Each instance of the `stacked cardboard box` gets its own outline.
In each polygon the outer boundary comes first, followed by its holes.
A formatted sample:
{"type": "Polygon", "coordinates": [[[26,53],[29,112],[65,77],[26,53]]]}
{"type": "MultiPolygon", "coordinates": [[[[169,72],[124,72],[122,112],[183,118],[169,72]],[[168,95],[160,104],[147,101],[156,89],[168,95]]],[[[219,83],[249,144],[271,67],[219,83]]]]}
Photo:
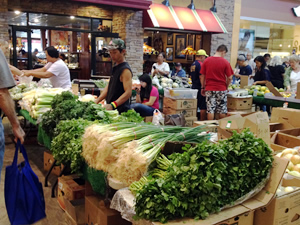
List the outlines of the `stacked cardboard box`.
{"type": "MultiPolygon", "coordinates": [[[[300,225],[300,188],[275,198],[265,208],[259,209],[255,211],[254,224],[257,225],[279,225],[283,224],[290,225],[300,225]]],[[[291,186],[294,187],[300,187],[300,180],[294,179],[291,180],[283,179],[282,184],[283,187],[291,186]]]]}
{"type": "MultiPolygon", "coordinates": [[[[55,161],[53,156],[50,152],[46,151],[44,153],[44,169],[45,171],[49,171],[54,161],[55,161]]],[[[51,174],[53,174],[57,176],[59,176],[64,166],[62,163],[61,165],[55,166],[53,168],[51,172],[51,174]]]]}
{"type": "Polygon", "coordinates": [[[91,185],[87,182],[86,181],[86,186],[85,207],[85,224],[88,225],[97,225],[95,224],[102,225],[131,225],[131,223],[123,219],[118,211],[115,210],[110,208],[110,204],[105,202],[103,197],[93,192],[91,185]]]}
{"type": "Polygon", "coordinates": [[[186,126],[191,127],[193,127],[194,121],[197,121],[197,99],[176,99],[165,97],[163,101],[163,113],[166,115],[178,114],[182,113],[185,115],[186,125],[186,126]]]}
{"type": "Polygon", "coordinates": [[[72,175],[68,176],[63,176],[58,178],[58,195],[57,200],[61,208],[64,210],[66,209],[66,204],[65,200],[71,201],[74,200],[80,199],[84,199],[85,193],[85,181],[82,179],[77,175],[72,175]]]}

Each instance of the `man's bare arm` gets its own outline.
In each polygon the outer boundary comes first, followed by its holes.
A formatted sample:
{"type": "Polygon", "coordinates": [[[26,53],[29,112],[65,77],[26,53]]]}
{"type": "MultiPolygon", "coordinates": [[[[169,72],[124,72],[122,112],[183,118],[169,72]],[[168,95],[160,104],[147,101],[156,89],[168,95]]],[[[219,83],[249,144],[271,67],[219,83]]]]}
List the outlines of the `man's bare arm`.
{"type": "Polygon", "coordinates": [[[15,112],[15,105],[8,91],[8,89],[4,88],[5,89],[0,89],[0,107],[3,111],[9,120],[12,126],[13,132],[16,138],[15,140],[16,142],[19,138],[22,144],[24,141],[24,132],[20,126],[17,116],[15,112]]]}

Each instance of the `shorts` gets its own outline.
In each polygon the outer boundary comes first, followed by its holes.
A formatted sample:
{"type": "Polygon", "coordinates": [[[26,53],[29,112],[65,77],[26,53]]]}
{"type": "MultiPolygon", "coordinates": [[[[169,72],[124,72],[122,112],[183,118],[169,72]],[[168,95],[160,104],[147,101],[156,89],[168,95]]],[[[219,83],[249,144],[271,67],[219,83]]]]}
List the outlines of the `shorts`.
{"type": "Polygon", "coordinates": [[[227,91],[206,91],[206,97],[207,109],[207,113],[214,113],[223,114],[227,114],[227,91]]]}
{"type": "Polygon", "coordinates": [[[201,95],[201,89],[198,89],[197,98],[197,108],[199,108],[201,110],[205,110],[207,109],[206,102],[206,97],[201,95]]]}

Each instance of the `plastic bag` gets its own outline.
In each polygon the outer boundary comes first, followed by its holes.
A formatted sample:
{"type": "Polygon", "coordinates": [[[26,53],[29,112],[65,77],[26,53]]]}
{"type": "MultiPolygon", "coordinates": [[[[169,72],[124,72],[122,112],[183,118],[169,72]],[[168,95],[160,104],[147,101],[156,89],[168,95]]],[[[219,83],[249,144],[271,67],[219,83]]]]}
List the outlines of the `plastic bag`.
{"type": "Polygon", "coordinates": [[[176,126],[180,126],[184,127],[186,126],[186,122],[184,114],[181,113],[181,114],[166,115],[165,124],[165,125],[176,126]]]}
{"type": "Polygon", "coordinates": [[[153,113],[153,117],[152,122],[154,125],[164,125],[164,118],[162,114],[159,110],[155,109],[153,113]]]}
{"type": "Polygon", "coordinates": [[[156,75],[154,78],[153,76],[152,83],[153,84],[155,85],[159,88],[157,89],[162,89],[162,86],[161,86],[157,77],[156,75]]]}

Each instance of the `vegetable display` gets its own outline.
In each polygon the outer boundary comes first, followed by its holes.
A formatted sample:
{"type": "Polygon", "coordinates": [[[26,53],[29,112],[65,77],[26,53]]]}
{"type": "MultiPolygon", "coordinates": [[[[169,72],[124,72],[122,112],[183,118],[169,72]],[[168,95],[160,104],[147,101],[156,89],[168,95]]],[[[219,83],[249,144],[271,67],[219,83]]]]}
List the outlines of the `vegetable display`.
{"type": "Polygon", "coordinates": [[[110,80],[105,79],[101,79],[99,80],[94,80],[95,85],[99,88],[104,88],[108,85],[109,81],[110,80]]]}
{"type": "Polygon", "coordinates": [[[73,173],[80,173],[84,162],[84,160],[81,155],[82,149],[82,136],[84,133],[86,127],[92,124],[92,122],[83,119],[70,120],[61,121],[58,125],[55,130],[55,137],[51,143],[51,151],[53,154],[54,158],[58,160],[58,162],[66,165],[69,164],[73,173]]]}
{"type": "Polygon", "coordinates": [[[37,83],[35,82],[30,82],[29,84],[21,83],[14,87],[10,89],[9,90],[10,93],[13,100],[18,100],[22,99],[23,95],[23,93],[25,93],[32,90],[37,88],[37,83]]]}
{"type": "Polygon", "coordinates": [[[239,134],[234,132],[233,136],[227,140],[221,141],[216,144],[203,142],[195,147],[186,146],[183,153],[174,153],[168,157],[171,161],[170,165],[164,172],[160,167],[161,172],[156,172],[159,176],[144,178],[136,184],[132,184],[131,188],[136,195],[136,205],[135,207],[137,219],[141,218],[153,221],[159,221],[163,223],[176,218],[189,217],[193,217],[197,219],[205,219],[210,214],[218,212],[225,206],[232,205],[238,200],[257,187],[257,185],[266,180],[269,174],[273,159],[271,150],[263,140],[256,138],[248,129],[239,134]]]}
{"type": "Polygon", "coordinates": [[[62,92],[61,94],[54,97],[51,103],[51,109],[42,116],[42,127],[45,131],[50,137],[54,137],[54,130],[60,121],[64,120],[68,120],[82,118],[91,121],[97,120],[103,123],[110,123],[120,121],[125,121],[132,122],[144,120],[139,114],[132,110],[126,113],[122,113],[119,117],[118,110],[108,111],[100,105],[98,105],[93,102],[83,102],[79,101],[77,96],[74,95],[70,92],[62,92]]]}
{"type": "Polygon", "coordinates": [[[83,156],[90,167],[107,172],[113,177],[128,186],[133,182],[139,180],[147,171],[149,166],[155,159],[167,141],[186,141],[199,143],[208,138],[208,134],[196,136],[203,131],[203,127],[190,128],[169,126],[161,127],[146,124],[120,123],[119,124],[105,125],[96,124],[87,128],[83,138],[83,156]]]}

